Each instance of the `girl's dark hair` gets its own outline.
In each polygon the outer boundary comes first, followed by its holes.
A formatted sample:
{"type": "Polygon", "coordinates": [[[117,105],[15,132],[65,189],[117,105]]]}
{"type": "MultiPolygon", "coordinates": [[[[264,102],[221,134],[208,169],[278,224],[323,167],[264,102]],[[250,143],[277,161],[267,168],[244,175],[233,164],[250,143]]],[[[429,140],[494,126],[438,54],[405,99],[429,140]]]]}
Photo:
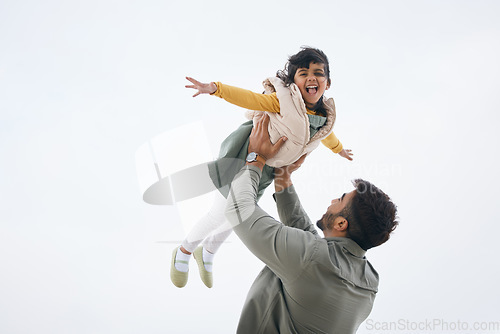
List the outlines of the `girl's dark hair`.
{"type": "Polygon", "coordinates": [[[379,245],[387,241],[392,233],[399,223],[397,219],[397,207],[384,192],[369,182],[361,179],[355,179],[353,183],[357,191],[347,207],[339,214],[348,220],[347,236],[356,242],[362,248],[366,250],[379,245]]]}
{"type": "MultiPolygon", "coordinates": [[[[299,68],[309,68],[310,62],[321,64],[323,64],[326,77],[330,84],[330,77],[329,62],[327,56],[321,50],[311,47],[303,46],[297,54],[290,56],[283,70],[277,71],[276,76],[282,80],[288,88],[294,82],[294,78],[296,73],[299,68]]],[[[313,110],[320,114],[326,115],[326,110],[323,104],[323,95],[313,108],[313,110]]]]}

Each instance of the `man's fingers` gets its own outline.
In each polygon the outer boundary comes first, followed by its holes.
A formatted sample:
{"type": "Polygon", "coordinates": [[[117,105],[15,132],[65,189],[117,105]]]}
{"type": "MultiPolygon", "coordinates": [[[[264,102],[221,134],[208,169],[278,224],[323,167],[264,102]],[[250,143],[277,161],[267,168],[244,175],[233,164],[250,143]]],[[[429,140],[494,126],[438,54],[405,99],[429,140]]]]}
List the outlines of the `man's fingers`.
{"type": "Polygon", "coordinates": [[[299,166],[303,163],[307,155],[307,153],[303,155],[293,164],[295,164],[299,166]]]}
{"type": "Polygon", "coordinates": [[[301,167],[302,163],[304,162],[307,155],[307,153],[303,155],[298,159],[298,160],[294,162],[291,166],[293,168],[293,172],[294,171],[301,167]]]}
{"type": "MultiPolygon", "coordinates": [[[[286,170],[286,173],[290,174],[299,169],[304,161],[307,155],[307,153],[303,155],[298,159],[298,160],[291,164],[282,168],[284,169],[281,173],[283,176],[285,173],[286,170]]],[[[275,172],[276,174],[276,169],[275,172]]]]}
{"type": "Polygon", "coordinates": [[[267,129],[270,119],[268,114],[263,113],[263,119],[261,119],[262,123],[263,126],[267,129]]]}
{"type": "Polygon", "coordinates": [[[288,138],[284,136],[282,137],[273,145],[273,149],[276,151],[280,151],[279,150],[284,143],[285,143],[287,139],[288,138]]]}
{"type": "Polygon", "coordinates": [[[270,118],[269,117],[267,114],[263,113],[259,113],[257,116],[257,123],[260,127],[261,126],[264,124],[266,118],[270,118]]]}
{"type": "Polygon", "coordinates": [[[267,130],[267,128],[269,117],[267,114],[263,113],[262,114],[257,116],[258,117],[256,122],[255,127],[256,132],[259,132],[263,130],[261,129],[265,129],[266,132],[267,130]],[[266,121],[267,118],[267,123],[266,121]]]}

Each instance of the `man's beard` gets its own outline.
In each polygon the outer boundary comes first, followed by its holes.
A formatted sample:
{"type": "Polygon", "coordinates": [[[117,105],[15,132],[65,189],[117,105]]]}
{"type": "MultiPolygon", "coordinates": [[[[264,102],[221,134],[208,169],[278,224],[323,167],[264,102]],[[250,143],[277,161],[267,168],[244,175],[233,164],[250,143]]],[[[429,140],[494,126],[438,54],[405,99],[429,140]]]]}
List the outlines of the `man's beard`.
{"type": "Polygon", "coordinates": [[[343,211],[340,212],[335,214],[333,214],[325,213],[320,220],[318,220],[316,224],[318,228],[320,228],[321,231],[330,230],[333,228],[333,224],[334,222],[337,217],[345,217],[343,211]]]}
{"type": "Polygon", "coordinates": [[[316,224],[318,228],[322,231],[323,231],[326,229],[331,229],[331,225],[337,215],[329,214],[325,213],[320,220],[318,220],[316,224]]]}

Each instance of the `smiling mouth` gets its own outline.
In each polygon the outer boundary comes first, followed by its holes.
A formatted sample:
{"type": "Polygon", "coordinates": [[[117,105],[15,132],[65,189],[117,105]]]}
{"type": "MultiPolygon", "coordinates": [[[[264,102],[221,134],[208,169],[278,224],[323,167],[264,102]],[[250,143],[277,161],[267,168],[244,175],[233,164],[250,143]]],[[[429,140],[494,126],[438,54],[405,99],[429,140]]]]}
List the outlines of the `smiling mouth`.
{"type": "Polygon", "coordinates": [[[306,89],[307,93],[311,94],[312,95],[316,94],[317,90],[318,87],[316,86],[306,86],[306,89]]]}

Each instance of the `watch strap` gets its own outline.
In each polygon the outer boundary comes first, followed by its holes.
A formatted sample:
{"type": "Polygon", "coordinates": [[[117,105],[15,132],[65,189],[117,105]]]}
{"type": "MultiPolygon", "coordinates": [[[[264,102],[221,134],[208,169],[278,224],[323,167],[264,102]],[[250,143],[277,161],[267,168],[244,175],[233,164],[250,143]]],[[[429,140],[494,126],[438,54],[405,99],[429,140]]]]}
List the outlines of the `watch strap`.
{"type": "Polygon", "coordinates": [[[263,164],[264,165],[266,164],[266,160],[260,155],[258,153],[255,159],[257,161],[263,164]]]}
{"type": "Polygon", "coordinates": [[[252,152],[248,154],[246,161],[250,163],[253,162],[257,162],[255,161],[262,163],[264,166],[266,163],[266,159],[257,153],[256,152],[252,152]]]}

